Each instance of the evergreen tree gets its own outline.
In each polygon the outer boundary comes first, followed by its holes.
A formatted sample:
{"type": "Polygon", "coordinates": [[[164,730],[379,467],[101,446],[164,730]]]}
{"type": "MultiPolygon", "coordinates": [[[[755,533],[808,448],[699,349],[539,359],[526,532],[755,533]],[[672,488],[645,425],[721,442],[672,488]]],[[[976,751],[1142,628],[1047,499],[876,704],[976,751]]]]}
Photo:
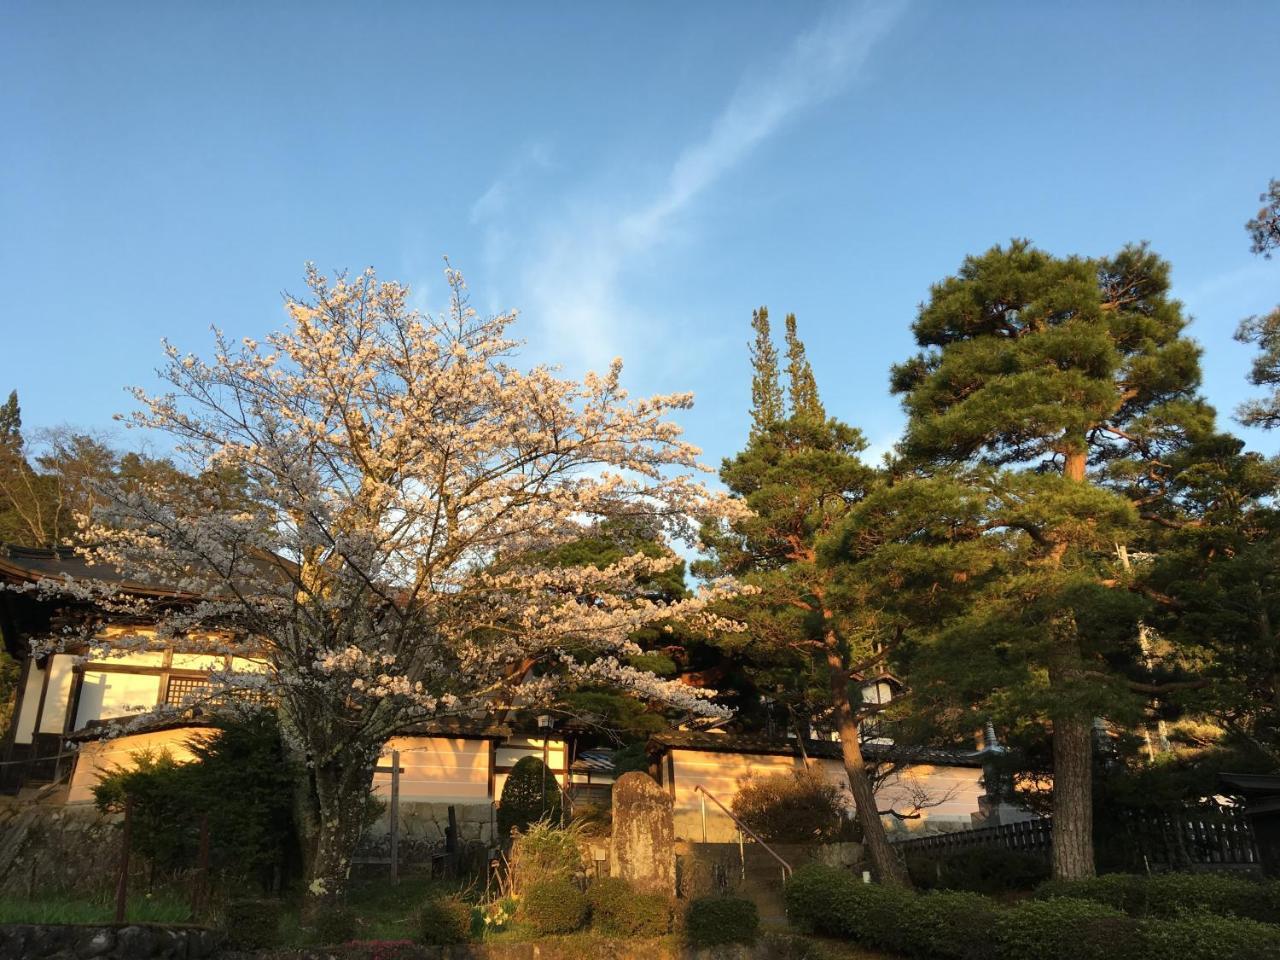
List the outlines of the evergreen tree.
{"type": "Polygon", "coordinates": [[[750,345],[750,355],[753,373],[752,386],[752,432],[758,432],[785,418],[785,411],[779,379],[777,352],[772,341],[767,307],[762,306],[752,315],[752,327],[755,333],[754,341],[750,345]]]}
{"type": "MultiPolygon", "coordinates": [[[[1272,429],[1280,424],[1280,306],[1267,315],[1249,317],[1242,321],[1234,337],[1240,342],[1255,344],[1260,352],[1253,362],[1248,378],[1253,385],[1272,388],[1269,396],[1245,402],[1237,410],[1237,418],[1246,425],[1272,429]]],[[[1280,180],[1271,180],[1268,192],[1261,196],[1264,206],[1255,217],[1246,224],[1252,241],[1252,251],[1269,259],[1273,251],[1280,248],[1280,180]]]]}
{"type": "Polygon", "coordinates": [[[6,402],[0,406],[0,447],[6,447],[15,450],[20,450],[23,444],[21,429],[21,414],[17,390],[10,393],[6,402]]]}
{"type": "Polygon", "coordinates": [[[788,361],[787,368],[791,413],[792,417],[805,417],[820,421],[825,420],[825,411],[819,397],[816,381],[806,356],[804,344],[797,335],[797,322],[794,314],[788,314],[785,319],[785,335],[788,361]]]}
{"type": "Polygon", "coordinates": [[[992,548],[988,576],[999,585],[958,624],[936,631],[930,638],[955,664],[957,651],[1001,650],[1000,664],[979,656],[994,672],[972,676],[972,687],[986,686],[987,699],[1030,717],[1043,716],[1052,729],[1054,774],[1054,873],[1061,878],[1085,877],[1094,873],[1091,808],[1093,716],[1130,713],[1138,690],[1116,661],[1129,665],[1140,655],[1136,639],[1138,611],[1129,592],[1115,589],[1127,576],[1116,562],[1115,547],[1140,533],[1139,510],[1148,515],[1167,492],[1167,453],[1212,430],[1212,411],[1197,397],[1199,348],[1182,334],[1187,320],[1169,293],[1168,265],[1143,247],[1128,247],[1110,259],[1055,258],[1020,240],[966,260],[957,275],[935,285],[912,327],[922,353],[893,369],[892,388],[903,396],[909,422],[901,450],[913,462],[930,469],[951,464],[996,470],[961,501],[978,531],[1000,534],[973,542],[992,548]],[[1028,690],[1018,684],[1043,679],[1028,690]]]}
{"type": "MultiPolygon", "coordinates": [[[[746,623],[748,630],[725,639],[736,655],[748,659],[766,677],[781,681],[780,697],[793,708],[802,702],[817,705],[840,734],[844,765],[869,857],[882,882],[908,885],[904,868],[888,845],[860,741],[860,701],[850,688],[856,676],[882,660],[875,620],[864,607],[836,605],[835,588],[839,570],[819,560],[819,543],[877,483],[877,473],[858,458],[867,445],[858,429],[820,415],[822,409],[801,349],[791,352],[794,385],[800,383],[800,405],[790,418],[753,431],[745,450],[724,462],[719,475],[727,487],[753,510],[751,517],[728,524],[707,524],[702,536],[713,560],[699,565],[698,572],[734,575],[759,592],[733,605],[732,615],[746,623]]],[[[790,317],[788,344],[800,346],[790,317]]]]}

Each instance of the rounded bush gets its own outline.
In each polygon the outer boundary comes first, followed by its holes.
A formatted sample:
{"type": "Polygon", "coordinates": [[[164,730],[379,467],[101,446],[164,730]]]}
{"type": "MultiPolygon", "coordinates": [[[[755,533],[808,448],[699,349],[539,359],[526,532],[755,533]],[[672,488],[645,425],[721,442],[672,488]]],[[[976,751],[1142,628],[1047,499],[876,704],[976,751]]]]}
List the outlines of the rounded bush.
{"type": "Polygon", "coordinates": [[[235,947],[246,950],[265,949],[277,946],[280,942],[281,905],[278,901],[262,900],[232,900],[227,905],[224,915],[224,930],[228,939],[235,947]]]}
{"type": "Polygon", "coordinates": [[[1116,873],[1078,880],[1049,880],[1037,887],[1035,894],[1038,899],[1070,898],[1102,903],[1134,916],[1140,916],[1146,914],[1149,889],[1147,878],[1136,875],[1116,873]]]}
{"type": "Polygon", "coordinates": [[[1080,957],[1080,930],[1096,921],[1124,918],[1124,914],[1111,907],[1083,899],[1057,898],[1044,900],[1028,900],[1007,909],[997,915],[994,927],[994,935],[1002,960],[1058,960],[1080,957]]]}
{"type": "Polygon", "coordinates": [[[758,910],[752,901],[733,897],[703,897],[691,901],[685,915],[685,937],[691,947],[700,948],[735,943],[754,943],[758,934],[759,922],[758,910]]]}
{"type": "Polygon", "coordinates": [[[842,917],[842,908],[850,896],[849,890],[857,881],[848,871],[820,864],[809,864],[798,868],[786,882],[785,899],[788,917],[793,925],[811,932],[835,936],[849,935],[842,917]]]}
{"type": "Polygon", "coordinates": [[[469,903],[455,895],[428,899],[419,907],[415,919],[415,924],[418,942],[429,945],[453,945],[468,942],[471,937],[473,909],[469,903]]]}
{"type": "Polygon", "coordinates": [[[634,938],[652,938],[666,935],[670,930],[672,909],[669,901],[659,894],[636,892],[632,885],[622,878],[608,877],[596,881],[588,888],[587,897],[591,912],[592,926],[607,935],[634,938]]]}
{"type": "Polygon", "coordinates": [[[987,960],[991,952],[990,939],[998,908],[990,899],[980,894],[961,891],[937,891],[920,896],[913,902],[911,915],[899,918],[903,929],[900,950],[908,956],[933,960],[987,960]]]}
{"type": "Polygon", "coordinates": [[[1146,881],[1146,913],[1153,916],[1178,916],[1188,911],[1201,910],[1224,916],[1238,916],[1269,923],[1280,923],[1280,908],[1273,885],[1259,883],[1247,878],[1218,873],[1167,873],[1154,875],[1146,881]]]}
{"type": "MultiPolygon", "coordinates": [[[[1139,921],[1138,925],[1144,951],[1137,960],[1172,958],[1180,960],[1276,960],[1280,957],[1280,930],[1272,925],[1237,917],[1221,917],[1201,912],[1174,919],[1151,919],[1139,921]]],[[[1117,955],[1118,960],[1130,959],[1117,955]]]]}
{"type": "Polygon", "coordinates": [[[338,945],[355,939],[357,931],[357,921],[353,912],[345,908],[336,908],[326,911],[318,917],[314,925],[315,940],[322,945],[338,945]]]}
{"type": "Polygon", "coordinates": [[[519,919],[535,933],[541,936],[572,933],[585,925],[589,910],[587,899],[575,885],[565,880],[550,880],[533,884],[525,891],[520,902],[519,919]]]}

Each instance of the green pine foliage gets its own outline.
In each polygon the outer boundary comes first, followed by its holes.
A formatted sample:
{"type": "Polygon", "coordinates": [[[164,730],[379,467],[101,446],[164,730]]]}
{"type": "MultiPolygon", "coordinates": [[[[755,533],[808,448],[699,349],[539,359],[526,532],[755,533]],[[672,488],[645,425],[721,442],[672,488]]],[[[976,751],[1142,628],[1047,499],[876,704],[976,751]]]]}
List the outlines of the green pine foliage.
{"type": "Polygon", "coordinates": [[[767,307],[762,306],[753,313],[751,324],[755,335],[749,347],[753,372],[751,417],[753,433],[763,430],[786,418],[782,391],[779,380],[778,355],[772,340],[767,307]]]}
{"type": "Polygon", "coordinates": [[[1055,871],[1064,877],[1093,873],[1091,757],[1095,716],[1130,724],[1140,717],[1153,688],[1150,660],[1138,641],[1139,623],[1149,612],[1142,595],[1121,588],[1133,578],[1116,546],[1139,542],[1169,494],[1173,456],[1214,433],[1213,412],[1199,396],[1199,347],[1183,333],[1188,320],[1169,292],[1169,265],[1143,246],[1127,247],[1111,258],[1054,257],[1021,240],[965,260],[957,274],[935,284],[912,328],[922,352],[893,369],[892,383],[910,418],[902,443],[904,481],[853,516],[839,541],[855,581],[908,585],[894,601],[913,630],[900,661],[911,678],[921,714],[949,719],[955,733],[995,716],[1007,729],[1052,731],[1054,754],[1055,871]]]}
{"type": "Polygon", "coordinates": [[[195,762],[177,763],[169,753],[135,753],[132,766],[109,772],[93,789],[98,808],[119,812],[132,799],[134,849],[161,870],[190,869],[197,861],[201,821],[208,820],[211,870],[230,884],[249,880],[269,889],[297,861],[291,799],[294,781],[289,763],[285,759],[273,713],[261,710],[245,717],[219,721],[215,737],[190,741],[195,762]]]}

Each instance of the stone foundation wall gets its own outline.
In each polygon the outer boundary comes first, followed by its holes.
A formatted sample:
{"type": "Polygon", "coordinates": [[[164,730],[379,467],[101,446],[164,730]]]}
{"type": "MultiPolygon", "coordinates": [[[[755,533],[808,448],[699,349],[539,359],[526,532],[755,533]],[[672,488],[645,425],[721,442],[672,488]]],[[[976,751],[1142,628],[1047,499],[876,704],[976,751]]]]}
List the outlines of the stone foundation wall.
{"type": "Polygon", "coordinates": [[[37,893],[92,893],[111,888],[117,869],[120,841],[117,816],[99,813],[92,805],[43,805],[4,799],[0,801],[0,895],[27,898],[37,893]]]}
{"type": "Polygon", "coordinates": [[[214,957],[220,951],[221,937],[208,928],[148,925],[60,925],[14,924],[0,926],[0,957],[27,960],[196,960],[214,957]]]}
{"type": "MultiPolygon", "coordinates": [[[[399,857],[403,864],[430,863],[432,857],[445,851],[449,804],[412,801],[401,801],[400,806],[399,857]]],[[[454,803],[458,833],[459,850],[483,851],[492,845],[495,832],[493,804],[476,804],[454,803]]],[[[383,817],[370,829],[361,842],[357,858],[388,858],[390,845],[389,818],[384,811],[383,817]]]]}

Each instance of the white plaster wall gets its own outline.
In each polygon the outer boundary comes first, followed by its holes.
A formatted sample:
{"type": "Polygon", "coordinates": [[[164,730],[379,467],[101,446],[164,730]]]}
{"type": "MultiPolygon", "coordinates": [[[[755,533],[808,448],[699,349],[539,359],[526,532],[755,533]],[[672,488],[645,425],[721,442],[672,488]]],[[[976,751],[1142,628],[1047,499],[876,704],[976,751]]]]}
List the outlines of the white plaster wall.
{"type": "Polygon", "coordinates": [[[23,690],[19,714],[15,725],[14,742],[20,744],[28,744],[32,742],[41,691],[45,674],[43,670],[33,662],[28,671],[25,685],[23,690]]]}
{"type": "Polygon", "coordinates": [[[45,698],[45,704],[39,727],[39,733],[63,734],[74,675],[73,670],[77,658],[66,654],[55,654],[48,660],[49,682],[45,698]]]}
{"type": "MultiPolygon", "coordinates": [[[[396,737],[387,742],[379,765],[390,766],[392,749],[399,750],[401,767],[400,798],[402,802],[474,804],[488,801],[489,741],[436,737],[396,737]]],[[[382,800],[389,800],[391,777],[389,773],[375,773],[373,780],[374,793],[382,800]]]]}
{"type": "Polygon", "coordinates": [[[81,729],[92,720],[107,719],[130,715],[153,708],[158,701],[160,693],[160,679],[158,675],[135,674],[103,671],[85,670],[74,729],[81,729]]]}

